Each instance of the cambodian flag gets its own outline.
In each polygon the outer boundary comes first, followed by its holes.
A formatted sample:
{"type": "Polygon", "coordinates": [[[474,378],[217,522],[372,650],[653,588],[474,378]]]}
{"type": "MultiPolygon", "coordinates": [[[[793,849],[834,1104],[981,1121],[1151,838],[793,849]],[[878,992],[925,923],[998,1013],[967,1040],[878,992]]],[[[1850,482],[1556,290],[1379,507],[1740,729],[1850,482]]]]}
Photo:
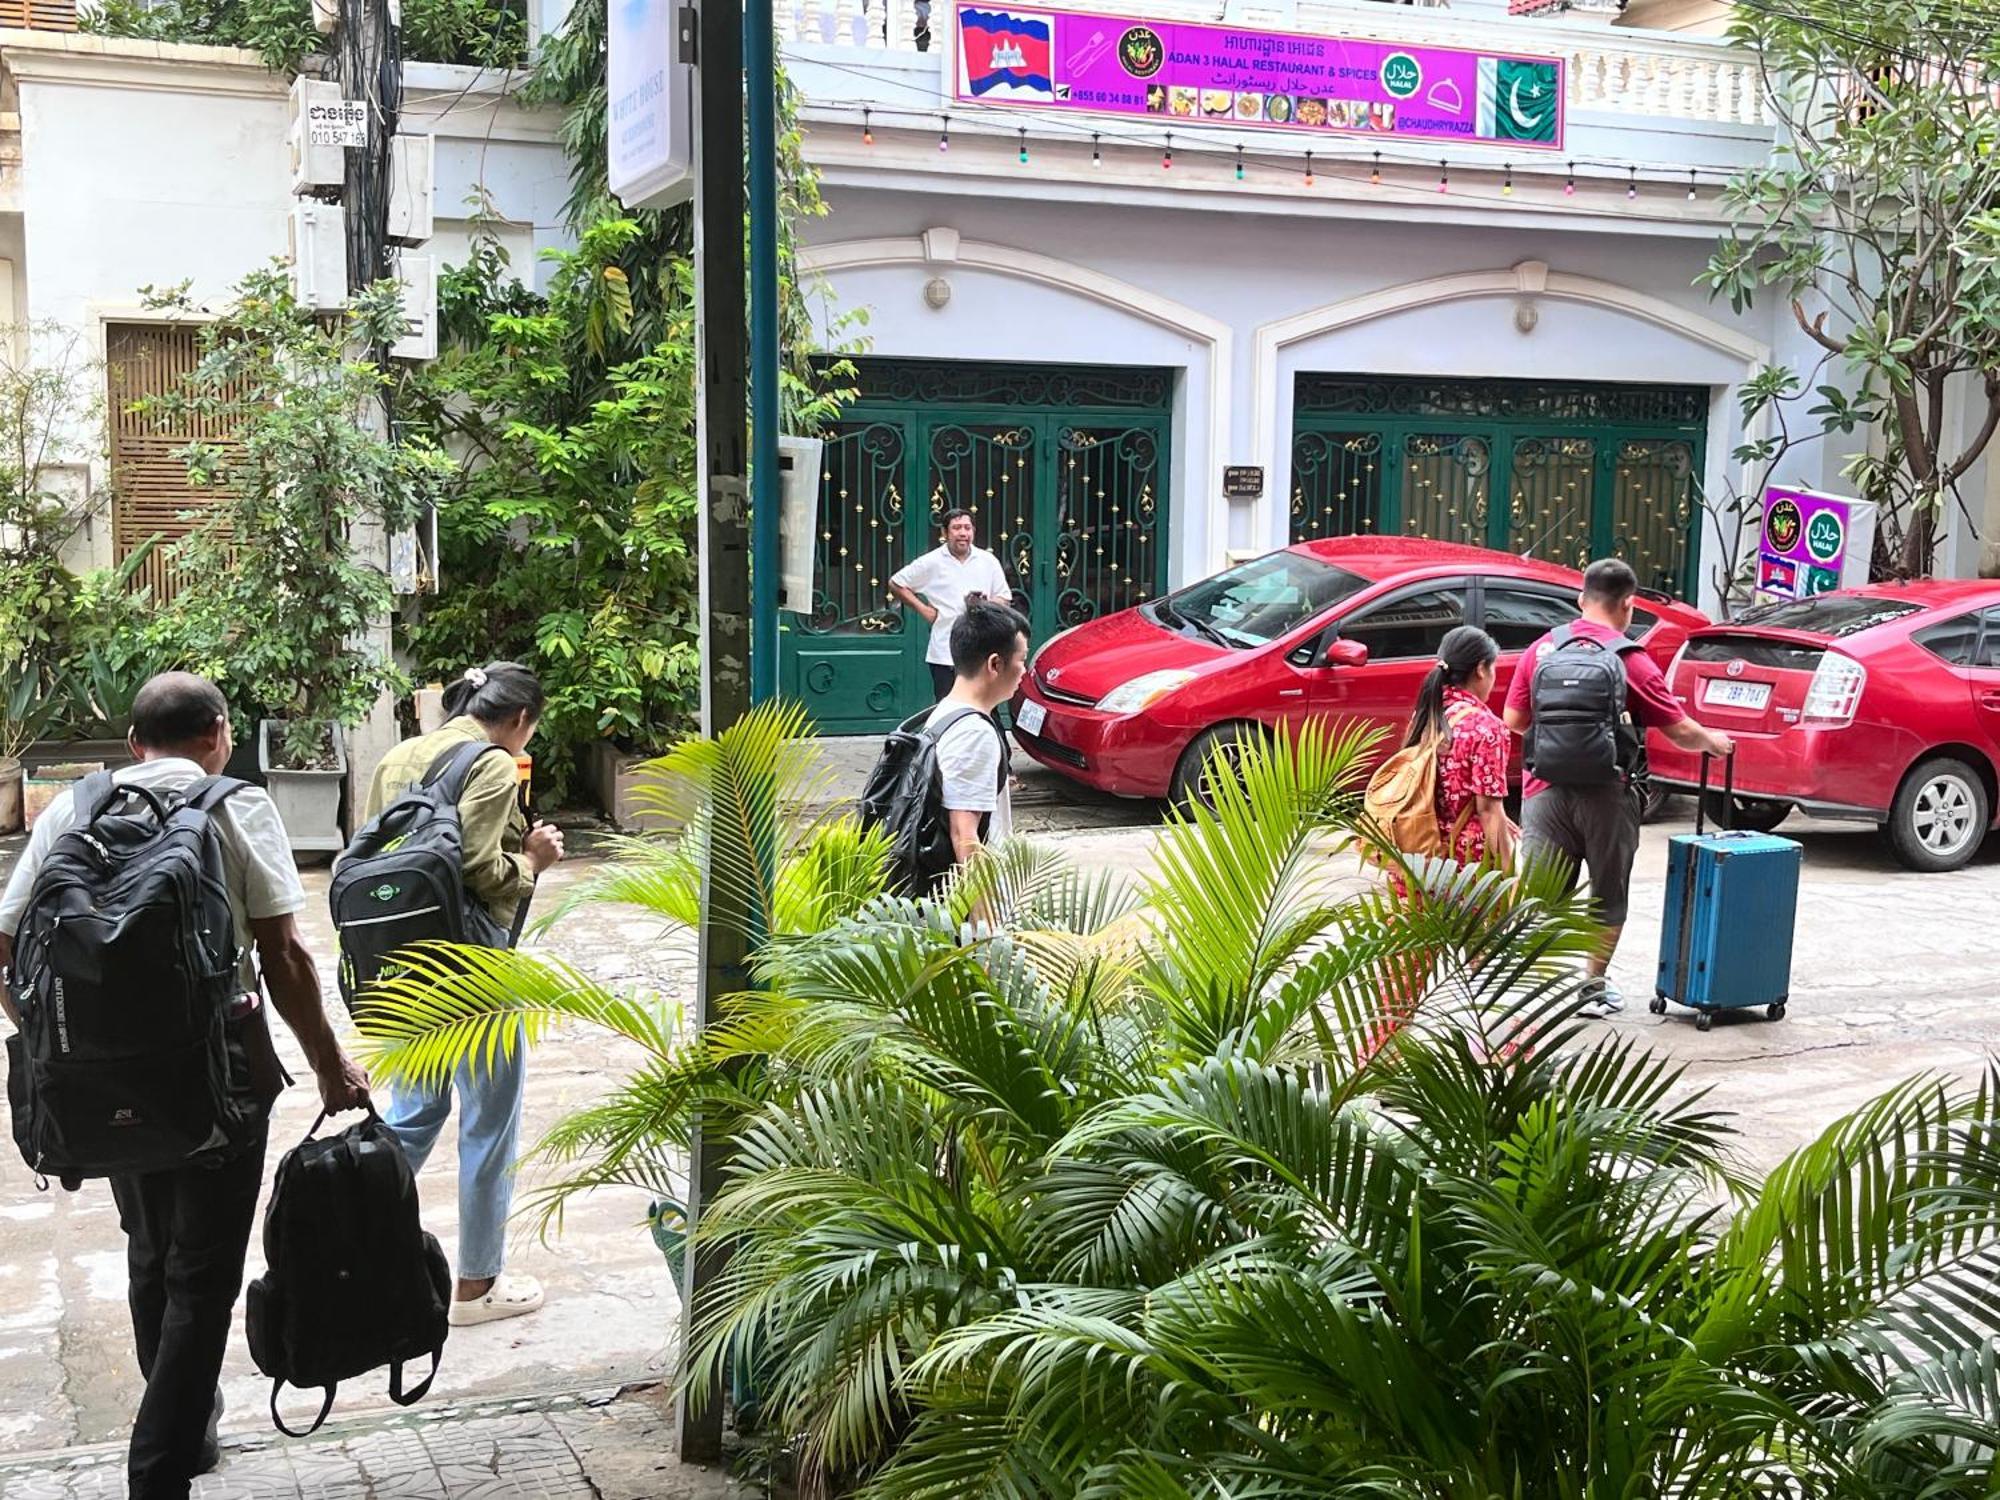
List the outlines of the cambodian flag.
{"type": "Polygon", "coordinates": [[[968,8],[959,11],[961,68],[967,93],[978,98],[999,88],[1045,99],[1053,99],[1052,62],[1053,25],[1050,17],[968,8]]]}

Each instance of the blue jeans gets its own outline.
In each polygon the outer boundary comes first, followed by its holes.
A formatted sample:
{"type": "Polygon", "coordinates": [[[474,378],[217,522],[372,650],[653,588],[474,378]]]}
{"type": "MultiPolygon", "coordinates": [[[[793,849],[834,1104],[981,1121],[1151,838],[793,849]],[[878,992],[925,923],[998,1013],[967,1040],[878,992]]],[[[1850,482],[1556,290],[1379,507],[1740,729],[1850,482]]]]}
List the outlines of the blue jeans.
{"type": "Polygon", "coordinates": [[[449,1115],[453,1088],[460,1100],[458,1196],[459,1202],[457,1273],[461,1279],[479,1280],[498,1276],[504,1264],[505,1230],[511,1206],[524,1080],[524,1044],[517,1031],[510,1051],[496,1052],[489,1066],[484,1054],[461,1065],[450,1085],[432,1092],[395,1092],[383,1119],[402,1145],[414,1171],[421,1171],[449,1115]]]}

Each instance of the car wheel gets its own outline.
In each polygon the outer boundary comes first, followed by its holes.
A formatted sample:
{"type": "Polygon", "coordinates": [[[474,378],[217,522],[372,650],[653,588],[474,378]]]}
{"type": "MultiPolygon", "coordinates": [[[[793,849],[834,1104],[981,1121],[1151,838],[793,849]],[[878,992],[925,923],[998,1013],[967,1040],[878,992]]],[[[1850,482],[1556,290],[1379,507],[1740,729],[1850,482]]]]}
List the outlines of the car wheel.
{"type": "Polygon", "coordinates": [[[1245,746],[1259,742],[1258,730],[1246,724],[1224,724],[1206,730],[1191,743],[1176,767],[1170,793],[1173,805],[1186,811],[1197,805],[1212,811],[1216,808],[1211,779],[1218,775],[1234,775],[1245,746]]]}
{"type": "Polygon", "coordinates": [[[1973,767],[1955,758],[1939,757],[1922,763],[1908,775],[1899,791],[1884,829],[1895,857],[1908,869],[1923,872],[1941,872],[1960,868],[1971,860],[1983,841],[1990,822],[1990,801],[1983,779],[1973,767]]]}
{"type": "Polygon", "coordinates": [[[1657,783],[1648,782],[1646,788],[1641,808],[1642,822],[1649,823],[1657,821],[1664,813],[1674,794],[1671,790],[1657,783]]]}
{"type": "Polygon", "coordinates": [[[1739,796],[1730,799],[1725,793],[1712,790],[1705,794],[1703,806],[1706,820],[1723,829],[1768,833],[1780,826],[1793,810],[1793,805],[1787,801],[1739,796]]]}

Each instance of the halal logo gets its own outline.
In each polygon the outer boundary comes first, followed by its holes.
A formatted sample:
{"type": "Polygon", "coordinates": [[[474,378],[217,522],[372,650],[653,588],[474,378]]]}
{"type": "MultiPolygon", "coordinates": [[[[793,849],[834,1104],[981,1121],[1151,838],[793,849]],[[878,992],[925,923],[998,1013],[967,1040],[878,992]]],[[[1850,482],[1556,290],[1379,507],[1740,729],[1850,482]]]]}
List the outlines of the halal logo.
{"type": "Polygon", "coordinates": [[[1385,91],[1395,99],[1406,99],[1416,94],[1422,83],[1422,67],[1410,53],[1396,52],[1384,59],[1380,72],[1380,81],[1385,91]]]}
{"type": "Polygon", "coordinates": [[[1777,502],[1772,506],[1766,524],[1767,533],[1772,549],[1779,552],[1789,551],[1798,542],[1803,526],[1803,519],[1798,504],[1789,498],[1777,502]]]}
{"type": "Polygon", "coordinates": [[[379,885],[369,892],[373,899],[381,903],[386,903],[394,898],[399,892],[399,888],[391,884],[385,883],[379,885]]]}
{"type": "Polygon", "coordinates": [[[1844,526],[1837,513],[1829,509],[1816,512],[1806,529],[1806,546],[1812,558],[1820,562],[1829,562],[1839,555],[1844,545],[1844,526]]]}
{"type": "Polygon", "coordinates": [[[1118,55],[1122,67],[1132,78],[1148,79],[1158,73],[1165,60],[1164,46],[1158,34],[1148,26],[1135,26],[1126,31],[1119,42],[1118,55]]]}

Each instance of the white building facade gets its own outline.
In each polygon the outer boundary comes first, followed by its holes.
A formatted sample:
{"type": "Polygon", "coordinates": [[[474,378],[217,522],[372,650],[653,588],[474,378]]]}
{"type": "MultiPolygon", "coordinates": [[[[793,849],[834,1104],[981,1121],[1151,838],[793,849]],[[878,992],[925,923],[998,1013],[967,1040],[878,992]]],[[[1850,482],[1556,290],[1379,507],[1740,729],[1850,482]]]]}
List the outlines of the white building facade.
{"type": "MultiPolygon", "coordinates": [[[[1707,0],[1656,0],[1622,15],[1510,15],[1489,0],[1447,9],[1314,0],[1263,10],[1171,0],[1106,0],[1083,11],[1097,52],[1199,23],[1272,47],[1292,39],[1419,61],[1455,50],[1544,70],[1561,113],[1556,129],[1496,140],[1491,93],[1458,98],[1465,135],[1407,135],[1338,99],[1226,102],[1162,86],[1157,113],[1097,113],[1036,84],[969,91],[956,41],[962,9],[1050,23],[1068,12],[970,0],[778,0],[781,47],[829,212],[796,228],[824,345],[850,353],[857,393],[826,440],[815,609],[786,617],[781,684],[834,733],[881,730],[926,701],[922,632],[889,605],[887,577],[934,540],[943,509],[965,505],[1003,561],[1040,639],[1291,540],[1374,530],[1446,538],[1575,561],[1618,552],[1654,587],[1713,606],[1729,542],[1703,503],[1742,485],[1740,394],[1753,372],[1770,363],[1814,366],[1788,308],[1766,302],[1739,316],[1695,284],[1721,226],[1721,185],[1775,142],[1753,61],[1715,38],[1707,0]]],[[[168,438],[120,418],[134,369],[167,378],[189,339],[145,309],[140,289],[187,283],[217,307],[243,273],[288,253],[287,82],[250,53],[0,29],[0,305],[16,322],[78,329],[104,362],[112,451],[76,481],[117,496],[81,541],[79,564],[109,564],[175,521],[188,502],[168,438]]],[[[476,195],[488,201],[518,270],[561,242],[569,173],[555,117],[517,104],[518,73],[410,64],[401,128],[434,136],[436,233],[421,251],[442,267],[463,258],[476,195]]],[[[1802,448],[1779,479],[1840,492],[1841,447],[1802,448]]],[[[1948,570],[1973,571],[1982,527],[1952,517],[1948,570]]]]}
{"type": "MultiPolygon", "coordinates": [[[[908,0],[792,0],[779,19],[830,214],[803,227],[806,263],[823,276],[826,341],[855,341],[860,397],[828,441],[818,613],[788,620],[785,685],[829,728],[877,729],[922,703],[921,634],[885,603],[881,585],[901,561],[933,542],[943,508],[970,507],[1023,594],[1037,639],[1258,552],[1310,537],[1382,530],[1477,543],[1576,563],[1610,552],[1628,557],[1648,586],[1713,606],[1725,545],[1702,503],[1741,482],[1743,383],[1772,361],[1812,368],[1787,306],[1761,304],[1739,317],[1696,284],[1721,227],[1720,190],[1731,173],[1767,159],[1775,138],[1752,60],[1711,36],[1609,25],[1606,19],[1303,1],[1284,12],[1116,0],[1071,23],[1049,7],[937,0],[923,18],[908,0]],[[1173,38],[1181,21],[1221,26],[1259,40],[1291,33],[1424,60],[1447,48],[1556,62],[1562,108],[1557,141],[1432,140],[1370,130],[1300,131],[1301,98],[1274,124],[1269,103],[1170,91],[1162,114],[1092,113],[1063,98],[1065,62],[1091,63],[1133,31],[1173,38]],[[1055,21],[1055,62],[1045,86],[1037,53],[1000,62],[1035,83],[971,97],[957,17],[970,5],[986,30],[1055,21]]],[[[1821,444],[1788,468],[1784,481],[1840,490],[1840,452],[1821,444]]]]}
{"type": "MultiPolygon", "coordinates": [[[[109,434],[108,452],[68,480],[99,502],[71,558],[78,568],[112,565],[153,534],[177,535],[194,496],[170,451],[182,440],[122,411],[130,399],[171,380],[193,357],[195,328],[147,307],[144,288],[170,289],[185,281],[198,304],[220,309],[244,274],[290,256],[291,168],[286,80],[249,52],[95,37],[59,30],[0,30],[0,317],[15,327],[79,336],[97,371],[109,434]]],[[[442,265],[464,260],[478,194],[498,221],[490,225],[525,280],[536,276],[539,252],[569,239],[561,219],[569,175],[552,114],[524,109],[511,97],[523,75],[457,66],[409,64],[400,130],[434,137],[436,218],[433,238],[413,252],[442,265]]],[[[148,561],[148,582],[165,583],[163,559],[148,561]]]]}

